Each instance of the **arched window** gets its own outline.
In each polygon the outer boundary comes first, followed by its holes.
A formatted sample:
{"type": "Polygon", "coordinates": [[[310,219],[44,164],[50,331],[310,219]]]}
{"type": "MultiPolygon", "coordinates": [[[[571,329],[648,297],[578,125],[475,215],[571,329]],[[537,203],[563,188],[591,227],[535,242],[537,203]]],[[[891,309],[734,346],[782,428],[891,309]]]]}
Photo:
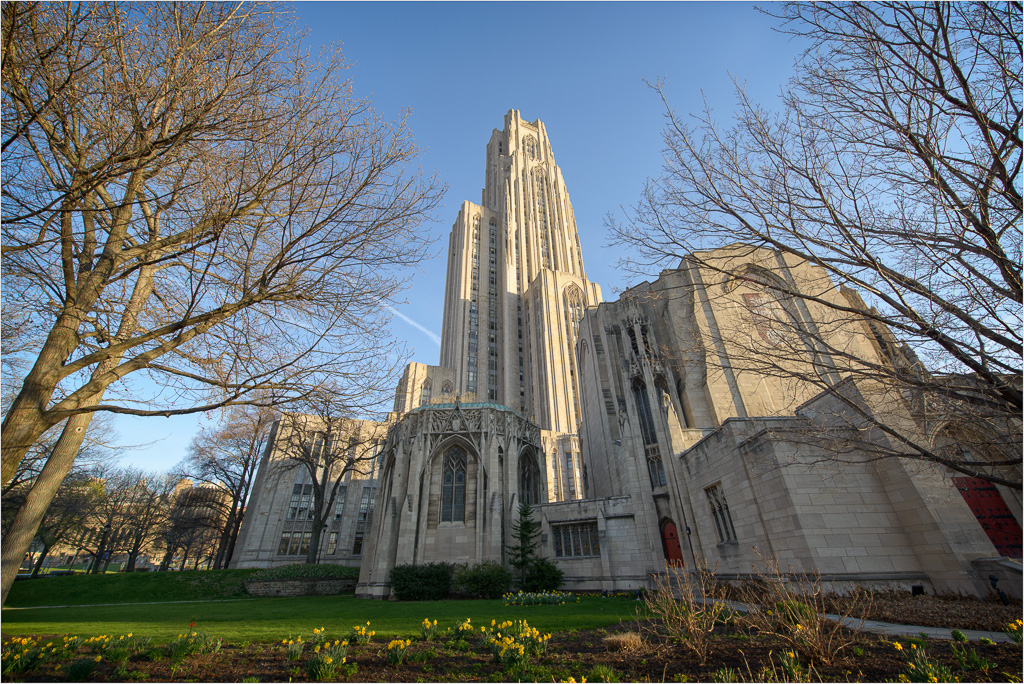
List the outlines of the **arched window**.
{"type": "Polygon", "coordinates": [[[441,522],[465,522],[465,497],[467,460],[465,451],[458,446],[454,446],[445,453],[442,471],[441,522]]]}
{"type": "Polygon", "coordinates": [[[520,456],[519,467],[519,483],[520,497],[522,502],[530,505],[534,504],[541,503],[538,495],[539,471],[535,460],[532,454],[524,453],[520,456]]]}
{"type": "Polygon", "coordinates": [[[420,402],[421,405],[425,405],[429,403],[431,399],[432,385],[431,381],[428,377],[424,382],[422,386],[420,402]]]}
{"type": "Polygon", "coordinates": [[[450,381],[446,381],[442,386],[442,396],[448,396],[452,395],[454,391],[452,383],[450,381]]]}
{"type": "Polygon", "coordinates": [[[526,156],[529,159],[536,159],[536,143],[535,139],[531,136],[526,136],[523,140],[523,145],[526,156]]]}

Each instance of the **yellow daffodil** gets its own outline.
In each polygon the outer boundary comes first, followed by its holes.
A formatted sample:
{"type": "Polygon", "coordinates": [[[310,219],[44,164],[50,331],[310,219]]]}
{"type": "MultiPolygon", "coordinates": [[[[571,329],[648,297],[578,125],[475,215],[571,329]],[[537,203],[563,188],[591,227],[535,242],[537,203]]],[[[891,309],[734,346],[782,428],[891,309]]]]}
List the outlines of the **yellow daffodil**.
{"type": "Polygon", "coordinates": [[[901,643],[897,642],[896,641],[893,645],[896,650],[898,651],[902,651],[903,647],[901,643]]]}

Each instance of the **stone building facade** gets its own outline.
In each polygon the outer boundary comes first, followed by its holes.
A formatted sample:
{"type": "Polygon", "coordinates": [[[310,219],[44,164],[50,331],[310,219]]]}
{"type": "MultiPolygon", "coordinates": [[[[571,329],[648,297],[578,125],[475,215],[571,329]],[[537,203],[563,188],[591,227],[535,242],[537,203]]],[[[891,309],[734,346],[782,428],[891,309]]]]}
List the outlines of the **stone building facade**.
{"type": "MultiPolygon", "coordinates": [[[[530,501],[542,526],[539,552],[563,569],[566,589],[632,589],[648,585],[667,563],[689,567],[704,560],[725,578],[743,578],[764,558],[775,558],[787,572],[819,574],[829,582],[985,594],[990,573],[1009,580],[1020,594],[1020,491],[987,486],[986,496],[1002,505],[1005,534],[997,539],[978,521],[959,480],[940,468],[904,459],[875,459],[838,395],[892,421],[916,425],[903,404],[854,373],[845,361],[918,367],[914,353],[856,312],[865,308],[856,293],[838,290],[821,270],[771,251],[737,245],[694,256],[609,303],[585,274],[572,207],[543,123],[526,121],[513,109],[487,144],[485,184],[480,204],[464,202],[450,234],[440,364],[409,364],[396,390],[394,412],[380,430],[378,452],[365,472],[351,473],[346,501],[336,521],[338,543],[322,560],[362,566],[357,596],[386,598],[390,568],[402,563],[505,561],[512,519],[521,500],[530,501]],[[810,299],[780,296],[785,291],[814,294],[810,299]],[[368,505],[358,505],[352,492],[362,489],[368,505]]],[[[291,561],[292,502],[303,490],[297,477],[273,462],[281,455],[269,448],[243,528],[239,568],[291,561]]],[[[929,439],[954,439],[946,427],[921,425],[929,439]]],[[[1019,445],[1020,424],[1005,428],[1019,445]]]]}
{"type": "Polygon", "coordinates": [[[331,472],[324,480],[337,485],[330,510],[326,514],[316,549],[318,561],[358,567],[362,562],[375,510],[384,442],[390,423],[338,418],[330,428],[323,417],[299,416],[302,421],[282,420],[275,424],[268,440],[268,447],[257,472],[231,564],[232,568],[264,568],[305,561],[313,538],[314,485],[308,468],[300,461],[290,457],[295,446],[319,444],[321,448],[338,450],[343,457],[350,450],[353,464],[348,466],[344,458],[331,459],[331,472]],[[343,433],[344,439],[332,438],[343,433]]]}
{"type": "Polygon", "coordinates": [[[958,489],[959,474],[922,461],[877,457],[839,395],[856,396],[855,403],[927,438],[928,425],[917,425],[906,403],[879,389],[853,365],[917,364],[911,352],[889,340],[884,349],[864,319],[835,310],[861,301],[835,288],[821,270],[771,251],[739,245],[684,259],[680,266],[626,292],[620,299],[589,310],[581,328],[578,352],[582,374],[584,423],[580,432],[594,496],[630,493],[637,527],[654,537],[644,561],[652,574],[667,561],[689,566],[702,559],[720,575],[740,579],[771,557],[787,572],[815,574],[839,586],[851,584],[987,594],[992,565],[1000,556],[1016,556],[1018,562],[999,565],[1019,585],[1021,492],[976,481],[1007,511],[1003,521],[1017,545],[997,548],[958,489]],[[780,292],[814,293],[814,299],[787,299],[780,292]]]}

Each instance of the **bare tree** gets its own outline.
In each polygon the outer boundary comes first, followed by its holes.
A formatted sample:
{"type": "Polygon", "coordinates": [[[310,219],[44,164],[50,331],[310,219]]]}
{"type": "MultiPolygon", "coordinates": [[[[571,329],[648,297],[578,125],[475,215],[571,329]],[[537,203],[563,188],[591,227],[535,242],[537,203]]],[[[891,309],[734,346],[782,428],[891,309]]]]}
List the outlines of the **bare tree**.
{"type": "Polygon", "coordinates": [[[194,559],[194,569],[198,569],[199,563],[205,558],[211,562],[225,523],[224,515],[225,511],[224,500],[226,495],[221,489],[202,485],[193,487],[191,482],[178,482],[177,492],[166,523],[159,532],[165,548],[165,554],[159,570],[167,570],[177,553],[181,553],[179,570],[184,570],[190,557],[194,559]]]}
{"type": "Polygon", "coordinates": [[[135,516],[137,504],[145,499],[146,479],[143,473],[133,468],[101,467],[88,472],[89,482],[94,491],[90,499],[91,509],[84,525],[85,530],[79,542],[79,548],[92,558],[88,573],[104,573],[114,556],[131,549],[131,528],[135,516]]]}
{"type": "Polygon", "coordinates": [[[229,566],[253,482],[261,458],[266,449],[271,427],[277,416],[275,412],[265,407],[245,406],[225,410],[223,423],[211,430],[205,429],[193,439],[188,457],[175,470],[180,476],[222,490],[226,495],[223,500],[224,527],[221,531],[213,567],[217,569],[229,566]]]}
{"type": "Polygon", "coordinates": [[[762,372],[816,383],[878,454],[938,462],[958,472],[1020,490],[1022,386],[1021,3],[786,3],[778,11],[784,30],[809,44],[776,112],[749,102],[741,88],[733,126],[723,128],[706,109],[688,121],[671,110],[661,84],[653,84],[666,104],[665,167],[626,222],[609,221],[616,242],[637,248],[630,266],[642,272],[656,264],[694,263],[726,280],[713,249],[738,244],[774,250],[786,262],[810,264],[823,276],[817,284],[761,278],[758,284],[778,303],[778,313],[810,304],[831,311],[827,334],[767,309],[752,313],[794,333],[793,343],[755,341],[741,360],[762,372]],[[859,320],[878,355],[860,355],[835,341],[835,327],[859,320]],[[873,393],[885,411],[873,411],[861,401],[873,393]],[[845,296],[832,298],[833,282],[845,296]]]}
{"type": "Polygon", "coordinates": [[[36,343],[23,353],[29,370],[2,423],[2,479],[9,480],[29,449],[49,428],[67,421],[4,547],[3,596],[14,579],[7,560],[23,553],[96,411],[165,416],[255,401],[278,402],[301,395],[329,375],[355,402],[389,386],[399,358],[378,352],[387,336],[386,306],[402,284],[397,269],[422,259],[426,237],[418,228],[440,198],[439,186],[410,167],[418,152],[405,123],[383,121],[365,101],[354,100],[339,49],[311,58],[277,5],[233,4],[4,3],[2,28],[3,134],[2,245],[5,313],[17,299],[24,322],[17,334],[36,343]],[[148,397],[129,381],[137,372],[156,382],[157,394],[148,397]]]}
{"type": "Polygon", "coordinates": [[[178,479],[172,475],[151,473],[144,475],[132,491],[133,496],[129,504],[131,516],[125,540],[125,549],[128,555],[124,571],[129,572],[135,571],[139,555],[155,542],[161,530],[167,523],[168,515],[172,506],[174,489],[178,479]]]}
{"type": "Polygon", "coordinates": [[[89,484],[87,479],[78,474],[73,473],[63,481],[36,533],[36,540],[42,548],[32,571],[33,577],[37,576],[51,549],[58,544],[69,542],[80,534],[94,508],[97,489],[89,484]]]}
{"type": "MultiPolygon", "coordinates": [[[[333,514],[339,491],[348,473],[355,472],[372,475],[376,457],[385,437],[387,424],[349,418],[343,404],[328,391],[323,391],[302,402],[303,413],[286,413],[282,415],[277,427],[273,446],[273,457],[283,458],[283,472],[299,472],[303,482],[295,485],[300,503],[294,514],[289,510],[288,517],[302,523],[309,534],[309,545],[306,551],[306,563],[317,563],[322,535],[333,514]]],[[[369,526],[370,520],[361,520],[360,524],[369,526]]]]}

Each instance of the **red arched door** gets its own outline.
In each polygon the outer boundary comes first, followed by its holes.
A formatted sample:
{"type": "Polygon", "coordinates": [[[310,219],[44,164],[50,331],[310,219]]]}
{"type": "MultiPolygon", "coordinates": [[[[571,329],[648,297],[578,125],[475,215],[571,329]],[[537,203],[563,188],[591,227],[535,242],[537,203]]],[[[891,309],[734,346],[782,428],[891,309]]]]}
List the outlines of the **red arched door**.
{"type": "Polygon", "coordinates": [[[677,528],[671,520],[666,519],[661,526],[661,534],[664,556],[669,565],[678,566],[683,566],[683,557],[677,528]]]}

